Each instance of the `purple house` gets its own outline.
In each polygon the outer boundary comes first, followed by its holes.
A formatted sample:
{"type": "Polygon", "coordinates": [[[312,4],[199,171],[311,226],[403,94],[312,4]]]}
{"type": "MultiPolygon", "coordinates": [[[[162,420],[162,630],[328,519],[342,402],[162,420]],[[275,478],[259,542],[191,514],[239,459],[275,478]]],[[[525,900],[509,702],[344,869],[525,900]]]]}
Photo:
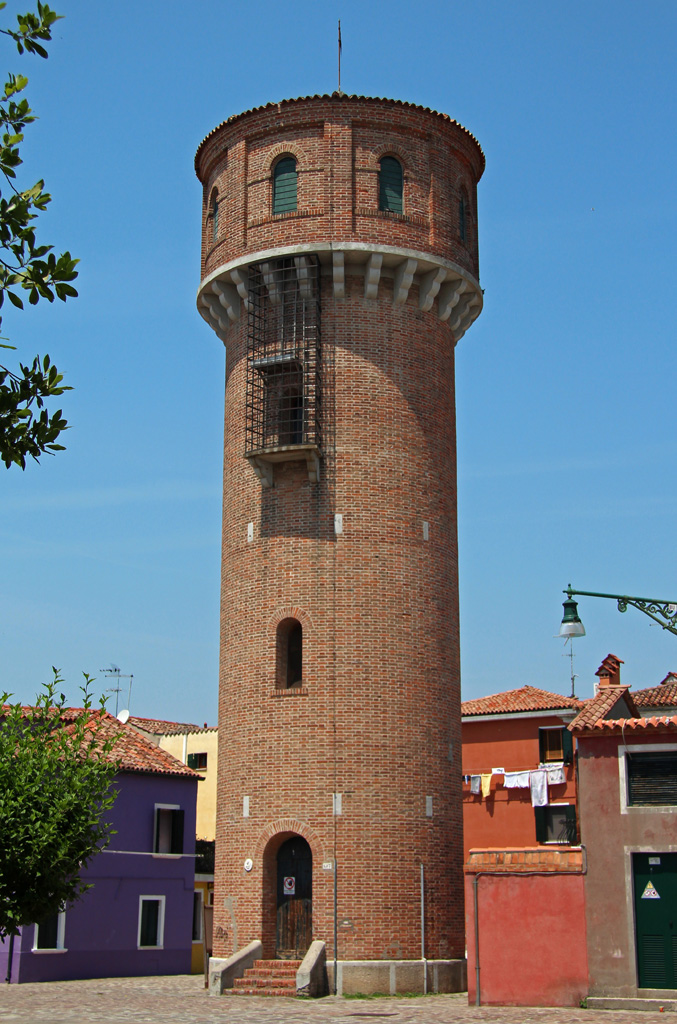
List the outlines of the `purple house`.
{"type": "MultiPolygon", "coordinates": [[[[12,982],[32,982],[118,976],[190,973],[193,931],[195,826],[198,775],[135,730],[106,714],[106,729],[120,734],[113,754],[122,764],[113,784],[119,793],[110,815],[116,832],[107,849],[95,857],[83,873],[84,880],[94,886],[77,902],[38,924],[25,926],[15,940],[12,970],[12,982]]],[[[0,944],[0,978],[6,978],[9,940],[0,944]]]]}

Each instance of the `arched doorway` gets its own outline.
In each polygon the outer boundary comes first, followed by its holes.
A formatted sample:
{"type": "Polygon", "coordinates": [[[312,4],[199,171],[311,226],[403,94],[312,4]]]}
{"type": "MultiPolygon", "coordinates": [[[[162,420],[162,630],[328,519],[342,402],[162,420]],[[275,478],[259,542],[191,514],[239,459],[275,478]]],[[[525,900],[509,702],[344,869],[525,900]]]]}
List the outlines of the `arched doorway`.
{"type": "Polygon", "coordinates": [[[277,911],[276,934],[276,957],[283,959],[298,959],[304,956],[312,941],[312,853],[308,842],[299,835],[294,835],[280,845],[277,854],[277,911]]]}

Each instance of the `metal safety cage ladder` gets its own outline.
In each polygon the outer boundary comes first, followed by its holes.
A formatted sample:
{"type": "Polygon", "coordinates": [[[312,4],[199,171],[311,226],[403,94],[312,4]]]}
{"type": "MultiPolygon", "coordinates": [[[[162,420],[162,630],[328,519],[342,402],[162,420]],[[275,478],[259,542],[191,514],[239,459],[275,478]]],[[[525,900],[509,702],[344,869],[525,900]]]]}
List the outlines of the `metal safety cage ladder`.
{"type": "Polygon", "coordinates": [[[249,269],[245,456],[282,452],[293,458],[295,449],[321,448],[321,380],[320,264],[315,254],[306,254],[254,264],[249,269]]]}

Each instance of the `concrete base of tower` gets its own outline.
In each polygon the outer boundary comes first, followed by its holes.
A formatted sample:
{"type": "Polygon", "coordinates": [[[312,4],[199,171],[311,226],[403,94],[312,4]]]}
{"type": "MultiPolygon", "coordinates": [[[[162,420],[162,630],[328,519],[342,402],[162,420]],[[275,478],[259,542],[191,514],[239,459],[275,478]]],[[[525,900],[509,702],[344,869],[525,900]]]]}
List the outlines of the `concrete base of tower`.
{"type": "MultiPolygon", "coordinates": [[[[336,995],[392,995],[434,993],[450,993],[467,991],[467,963],[465,959],[452,960],[384,960],[362,961],[337,961],[336,995]]],[[[327,960],[328,991],[334,993],[334,961],[327,960]]]]}

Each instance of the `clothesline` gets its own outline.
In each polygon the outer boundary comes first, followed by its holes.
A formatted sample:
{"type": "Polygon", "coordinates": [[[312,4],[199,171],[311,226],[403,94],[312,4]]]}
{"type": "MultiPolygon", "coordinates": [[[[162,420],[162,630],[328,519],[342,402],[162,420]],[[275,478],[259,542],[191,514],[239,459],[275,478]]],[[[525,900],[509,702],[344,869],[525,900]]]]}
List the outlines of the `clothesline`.
{"type": "Polygon", "coordinates": [[[464,775],[463,779],[464,783],[470,782],[470,790],[473,795],[479,795],[485,799],[489,796],[491,787],[491,780],[494,775],[502,775],[504,788],[530,788],[532,806],[536,807],[549,805],[548,785],[561,785],[566,783],[563,762],[540,764],[537,769],[512,771],[507,771],[503,768],[494,768],[489,772],[476,774],[464,775]]]}

